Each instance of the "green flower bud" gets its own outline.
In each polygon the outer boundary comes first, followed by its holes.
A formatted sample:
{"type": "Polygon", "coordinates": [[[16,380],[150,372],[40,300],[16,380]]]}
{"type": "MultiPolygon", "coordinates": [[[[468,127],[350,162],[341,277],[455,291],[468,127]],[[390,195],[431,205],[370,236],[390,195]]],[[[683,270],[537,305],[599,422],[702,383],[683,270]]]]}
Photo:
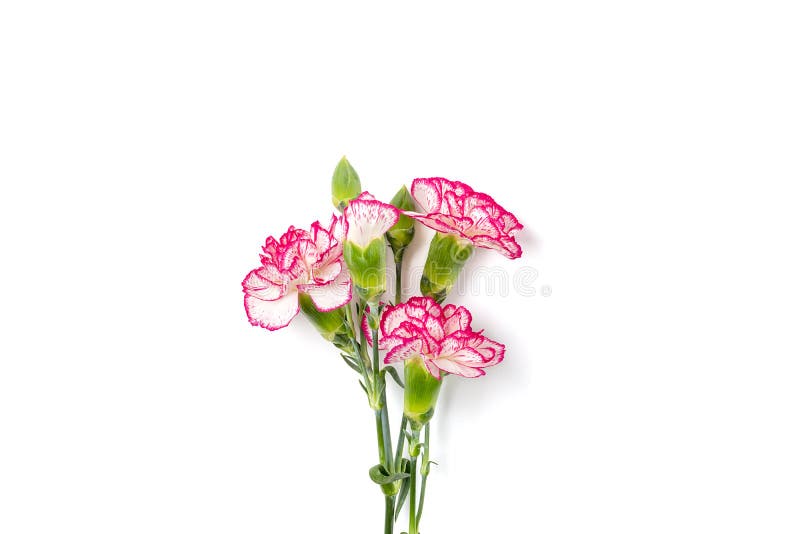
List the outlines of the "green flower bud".
{"type": "Polygon", "coordinates": [[[420,468],[420,472],[422,476],[428,476],[430,472],[430,466],[431,462],[429,461],[423,461],[423,462],[420,468]]]}
{"type": "Polygon", "coordinates": [[[363,249],[351,241],[345,241],[343,245],[343,256],[349,269],[356,293],[367,302],[376,302],[378,298],[386,289],[386,249],[383,237],[373,240],[363,249]]]}
{"type": "Polygon", "coordinates": [[[334,170],[331,189],[332,193],[332,201],[335,207],[341,212],[353,198],[358,197],[361,192],[361,185],[359,177],[354,168],[351,166],[346,157],[342,157],[334,170]]]}
{"type": "Polygon", "coordinates": [[[420,282],[420,289],[423,295],[431,297],[438,303],[442,303],[454,285],[464,265],[471,255],[473,248],[471,244],[451,234],[436,233],[431,242],[426,262],[420,282]]]}
{"type": "MultiPolygon", "coordinates": [[[[393,251],[396,262],[401,260],[406,247],[410,244],[414,236],[415,230],[415,224],[413,219],[401,213],[397,222],[386,234],[387,239],[393,251]]],[[[402,211],[416,211],[416,203],[404,184],[389,203],[402,211]]]]}
{"type": "Polygon", "coordinates": [[[322,336],[328,341],[340,348],[350,349],[350,345],[348,335],[348,331],[344,307],[338,308],[328,312],[319,311],[308,294],[300,292],[298,296],[301,310],[322,336]]]}
{"type": "Polygon", "coordinates": [[[438,380],[429,373],[420,356],[405,360],[404,413],[411,423],[412,429],[417,430],[432,419],[442,382],[442,380],[438,380]]]}

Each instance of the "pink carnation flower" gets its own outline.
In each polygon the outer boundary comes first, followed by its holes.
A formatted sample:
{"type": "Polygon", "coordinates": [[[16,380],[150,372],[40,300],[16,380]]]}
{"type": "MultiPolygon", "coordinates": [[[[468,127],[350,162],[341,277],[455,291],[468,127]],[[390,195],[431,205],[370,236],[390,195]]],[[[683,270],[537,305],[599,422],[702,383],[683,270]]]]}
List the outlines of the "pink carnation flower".
{"type": "Polygon", "coordinates": [[[412,181],[411,193],[423,213],[405,212],[409,216],[440,233],[451,234],[468,241],[478,247],[496,250],[508,258],[515,259],[521,256],[522,250],[513,235],[523,227],[515,216],[497,204],[491,196],[477,192],[467,185],[457,181],[451,181],[444,178],[417,178],[412,181]]]}
{"type": "Polygon", "coordinates": [[[349,203],[344,212],[346,223],[346,239],[361,248],[365,248],[375,239],[380,239],[397,222],[400,213],[398,209],[390,204],[379,201],[371,194],[365,191],[349,203]]]}
{"type": "Polygon", "coordinates": [[[504,359],[505,346],[482,335],[482,331],[474,332],[471,328],[471,315],[466,308],[449,304],[443,307],[429,297],[412,297],[407,302],[388,307],[381,316],[379,348],[388,351],[384,361],[388,364],[419,356],[432,376],[440,380],[442,372],[454,374],[470,378],[485,375],[483,368],[495,365],[504,359]]]}
{"type": "Polygon", "coordinates": [[[329,311],[344,305],[351,300],[351,279],[342,258],[342,242],[345,231],[343,217],[333,216],[329,228],[325,228],[318,222],[312,223],[310,231],[290,227],[278,240],[269,236],[260,256],[262,265],[248,274],[242,282],[245,308],[250,324],[272,330],[286,327],[299,311],[299,292],[306,293],[320,311],[329,311]]]}

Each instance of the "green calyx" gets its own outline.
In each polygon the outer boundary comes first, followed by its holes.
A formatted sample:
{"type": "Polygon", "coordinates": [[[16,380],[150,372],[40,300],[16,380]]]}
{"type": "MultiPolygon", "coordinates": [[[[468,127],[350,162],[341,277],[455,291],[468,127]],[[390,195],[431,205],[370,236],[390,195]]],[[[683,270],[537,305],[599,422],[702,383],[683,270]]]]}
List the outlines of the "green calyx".
{"type": "Polygon", "coordinates": [[[412,429],[419,429],[431,420],[433,416],[440,389],[442,384],[442,379],[438,380],[429,373],[420,356],[406,360],[405,365],[404,412],[410,422],[412,429]]]}
{"type": "Polygon", "coordinates": [[[386,249],[383,238],[373,239],[364,249],[350,241],[345,241],[343,247],[343,256],[349,269],[356,293],[366,302],[377,302],[378,297],[386,290],[386,249]]]}
{"type": "Polygon", "coordinates": [[[361,193],[361,185],[359,177],[354,168],[351,166],[346,157],[342,157],[334,171],[331,184],[332,198],[333,205],[340,211],[343,211],[347,204],[361,193]]]}
{"type": "Polygon", "coordinates": [[[453,235],[436,233],[431,242],[420,283],[420,289],[423,295],[431,297],[438,303],[443,302],[450,291],[455,284],[464,265],[471,256],[473,249],[472,245],[453,235]]]}
{"type": "Polygon", "coordinates": [[[309,296],[304,293],[299,293],[299,302],[301,310],[322,336],[328,341],[341,348],[349,348],[349,343],[348,330],[344,308],[340,308],[327,312],[319,311],[309,296]]]}
{"type": "MultiPolygon", "coordinates": [[[[415,232],[415,224],[413,219],[401,213],[396,224],[387,232],[386,236],[390,246],[394,254],[395,261],[401,261],[405,248],[412,242],[415,232]]],[[[416,210],[416,205],[405,184],[395,195],[389,203],[402,211],[412,211],[416,210]]]]}

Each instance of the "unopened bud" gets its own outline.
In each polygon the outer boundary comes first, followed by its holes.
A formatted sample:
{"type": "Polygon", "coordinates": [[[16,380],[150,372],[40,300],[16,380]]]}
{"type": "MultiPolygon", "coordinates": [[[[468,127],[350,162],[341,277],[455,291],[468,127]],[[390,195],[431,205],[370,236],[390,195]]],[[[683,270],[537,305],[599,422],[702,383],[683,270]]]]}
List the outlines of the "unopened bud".
{"type": "Polygon", "coordinates": [[[361,185],[359,177],[354,168],[351,166],[346,157],[342,157],[334,171],[332,179],[332,201],[334,205],[339,211],[343,211],[349,202],[361,193],[361,185]]]}
{"type": "Polygon", "coordinates": [[[455,284],[464,265],[474,251],[471,244],[451,234],[436,233],[432,239],[420,283],[420,289],[423,295],[431,297],[438,303],[443,302],[449,292],[455,284]]]}
{"type": "MultiPolygon", "coordinates": [[[[413,239],[415,231],[415,225],[413,219],[401,213],[396,224],[387,232],[386,236],[394,254],[395,261],[399,261],[402,257],[405,248],[410,244],[413,239]]],[[[390,202],[390,203],[401,211],[416,211],[415,201],[404,184],[390,202]]]]}

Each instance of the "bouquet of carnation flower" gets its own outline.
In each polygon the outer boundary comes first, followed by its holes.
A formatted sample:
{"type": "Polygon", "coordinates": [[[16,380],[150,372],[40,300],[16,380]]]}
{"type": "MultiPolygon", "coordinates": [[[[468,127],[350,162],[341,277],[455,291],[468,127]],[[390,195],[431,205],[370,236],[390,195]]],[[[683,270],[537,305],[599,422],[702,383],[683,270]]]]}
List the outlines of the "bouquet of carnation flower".
{"type": "Polygon", "coordinates": [[[248,273],[243,282],[245,309],[251,324],[270,330],[286,327],[301,310],[323,337],[337,348],[346,364],[359,375],[359,383],[374,414],[379,463],[369,469],[370,478],[378,485],[384,497],[385,512],[384,533],[392,533],[404,503],[408,501],[408,534],[418,534],[423,508],[430,461],[430,427],[442,383],[449,374],[472,379],[486,374],[484,369],[502,362],[506,346],[471,328],[472,315],[466,308],[444,302],[475,247],[494,249],[510,259],[520,258],[521,249],[514,236],[522,227],[517,218],[492,199],[462,183],[441,178],[416,178],[411,185],[411,193],[404,185],[388,204],[361,190],[359,176],[344,157],[335,169],[332,181],[333,204],[343,215],[333,215],[327,227],[315,221],[308,230],[291,227],[278,238],[268,237],[260,255],[260,266],[248,273]],[[435,230],[420,282],[420,294],[403,301],[401,284],[404,254],[415,235],[415,220],[435,230]],[[390,417],[386,401],[387,375],[404,391],[403,411],[395,446],[391,438],[390,417]],[[386,303],[388,248],[392,251],[396,279],[394,306],[386,303]],[[394,363],[403,365],[403,378],[395,367],[394,363]]]}

